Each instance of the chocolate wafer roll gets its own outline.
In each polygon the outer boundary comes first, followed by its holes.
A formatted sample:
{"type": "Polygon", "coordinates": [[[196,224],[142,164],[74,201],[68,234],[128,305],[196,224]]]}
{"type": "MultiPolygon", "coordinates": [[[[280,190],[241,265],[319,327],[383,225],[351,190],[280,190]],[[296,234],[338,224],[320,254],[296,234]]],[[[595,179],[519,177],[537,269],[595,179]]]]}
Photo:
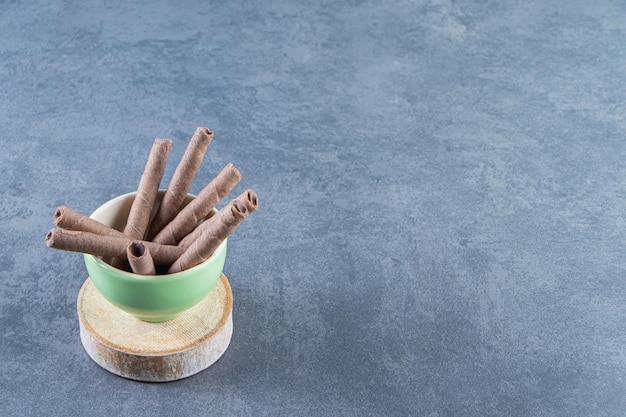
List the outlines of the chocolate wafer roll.
{"type": "Polygon", "coordinates": [[[155,139],[146,165],[138,186],[137,193],[132,205],[128,216],[127,223],[124,229],[124,234],[133,239],[143,239],[148,227],[152,210],[165,169],[167,160],[172,146],[172,141],[169,139],[155,139]]]}
{"type": "Polygon", "coordinates": [[[185,236],[194,229],[201,220],[208,216],[218,202],[228,194],[240,180],[242,176],[232,163],[228,163],[222,170],[209,184],[202,189],[198,196],[180,211],[178,215],[157,234],[152,240],[157,243],[166,244],[176,244],[185,236]]]}
{"type": "Polygon", "coordinates": [[[258,198],[256,193],[253,189],[249,189],[243,192],[240,196],[236,197],[245,204],[250,214],[258,209],[258,198]]]}
{"type": "MultiPolygon", "coordinates": [[[[213,222],[216,222],[217,214],[199,224],[196,228],[184,237],[178,244],[179,247],[186,249],[208,229],[214,227],[213,222]]],[[[230,204],[236,201],[246,209],[246,216],[250,210],[253,211],[258,207],[258,200],[256,194],[253,190],[246,190],[236,198],[232,200],[230,204]]]]}
{"type": "Polygon", "coordinates": [[[224,207],[213,217],[206,222],[208,226],[203,228],[202,234],[187,247],[182,255],[172,264],[166,273],[176,273],[188,269],[201,263],[210,257],[219,246],[249,214],[245,204],[237,199],[231,201],[228,205],[224,207]]]}
{"type": "MultiPolygon", "coordinates": [[[[102,257],[107,258],[127,259],[127,247],[133,240],[127,237],[105,236],[89,232],[65,230],[58,228],[54,228],[49,231],[45,239],[47,246],[52,248],[76,252],[80,252],[102,257]]],[[[177,246],[156,244],[152,242],[142,241],[151,254],[155,264],[160,265],[169,265],[181,256],[184,250],[177,246]]]]}
{"type": "Polygon", "coordinates": [[[180,209],[195,176],[202,162],[208,147],[215,134],[206,127],[198,127],[190,140],[185,152],[175,171],[161,203],[151,224],[148,236],[150,240],[166,225],[176,216],[180,209]]]}
{"type": "Polygon", "coordinates": [[[66,230],[83,231],[94,233],[101,235],[107,235],[125,237],[123,233],[117,230],[103,224],[89,217],[79,213],[65,206],[59,206],[55,211],[53,218],[54,224],[66,230]]]}
{"type": "Polygon", "coordinates": [[[132,241],[127,247],[127,257],[131,268],[134,273],[142,275],[156,275],[156,269],[150,252],[142,241],[132,241]]]}

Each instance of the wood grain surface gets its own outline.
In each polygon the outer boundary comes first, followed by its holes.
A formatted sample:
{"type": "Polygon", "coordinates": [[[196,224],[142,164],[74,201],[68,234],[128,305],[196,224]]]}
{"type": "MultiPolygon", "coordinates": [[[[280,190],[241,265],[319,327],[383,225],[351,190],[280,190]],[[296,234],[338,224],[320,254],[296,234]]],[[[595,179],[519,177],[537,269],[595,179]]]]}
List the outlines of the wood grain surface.
{"type": "Polygon", "coordinates": [[[112,305],[98,291],[88,277],[78,295],[77,306],[82,344],[91,358],[103,368],[117,375],[134,380],[156,382],[172,381],[190,376],[207,368],[223,355],[229,345],[232,334],[232,292],[226,276],[222,274],[214,289],[199,303],[173,320],[159,323],[144,322],[112,305]]]}

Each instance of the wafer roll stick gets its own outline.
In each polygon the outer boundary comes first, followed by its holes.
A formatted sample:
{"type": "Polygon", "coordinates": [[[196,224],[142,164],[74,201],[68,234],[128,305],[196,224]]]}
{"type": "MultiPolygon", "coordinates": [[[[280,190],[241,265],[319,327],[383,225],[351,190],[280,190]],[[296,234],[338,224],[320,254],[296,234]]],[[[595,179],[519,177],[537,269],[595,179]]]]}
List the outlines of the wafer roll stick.
{"type": "Polygon", "coordinates": [[[198,196],[180,211],[178,215],[157,234],[151,241],[163,244],[176,244],[185,236],[195,228],[199,221],[205,218],[222,198],[226,196],[242,178],[242,176],[232,163],[228,163],[222,170],[209,184],[202,189],[198,196]]]}
{"type": "Polygon", "coordinates": [[[150,252],[142,241],[132,241],[127,247],[127,257],[131,268],[134,273],[142,275],[156,275],[156,269],[150,252]]]}
{"type": "Polygon", "coordinates": [[[152,210],[165,169],[166,164],[173,142],[169,139],[155,139],[146,165],[138,186],[137,193],[130,210],[127,222],[123,233],[133,239],[143,239],[148,227],[152,210]]]}
{"type": "MultiPolygon", "coordinates": [[[[201,236],[209,229],[216,227],[212,223],[219,221],[218,216],[227,206],[225,206],[214,216],[206,220],[201,223],[178,243],[178,246],[186,250],[196,240],[201,236]]],[[[256,193],[252,190],[248,189],[231,201],[230,205],[236,202],[245,208],[246,216],[252,211],[256,210],[258,206],[258,201],[256,193]]]]}
{"type": "Polygon", "coordinates": [[[175,171],[161,203],[153,220],[152,221],[148,235],[150,239],[154,236],[177,215],[181,207],[194,178],[202,162],[208,147],[215,134],[206,127],[198,127],[190,140],[185,152],[175,171]]]}
{"type": "Polygon", "coordinates": [[[94,233],[101,235],[107,235],[123,237],[125,236],[122,232],[105,225],[89,217],[79,213],[65,206],[59,206],[56,210],[53,216],[53,221],[57,226],[67,230],[84,231],[94,233]]]}
{"type": "Polygon", "coordinates": [[[207,224],[200,228],[201,233],[185,250],[181,257],[175,261],[169,269],[167,273],[176,273],[190,268],[199,264],[209,258],[214,252],[223,242],[238,226],[249,214],[244,198],[240,196],[221,209],[214,217],[205,222],[207,224]]]}
{"type": "MultiPolygon", "coordinates": [[[[45,239],[47,246],[52,248],[76,252],[80,252],[107,258],[113,258],[126,259],[127,255],[127,247],[133,240],[126,237],[107,236],[99,235],[90,232],[66,230],[58,228],[54,228],[49,231],[45,239]]],[[[160,265],[170,265],[183,254],[183,249],[177,246],[156,244],[152,242],[142,241],[151,254],[155,264],[160,265]]]]}
{"type": "Polygon", "coordinates": [[[255,212],[258,208],[258,198],[256,193],[253,189],[248,189],[237,198],[243,202],[250,213],[255,212]]]}

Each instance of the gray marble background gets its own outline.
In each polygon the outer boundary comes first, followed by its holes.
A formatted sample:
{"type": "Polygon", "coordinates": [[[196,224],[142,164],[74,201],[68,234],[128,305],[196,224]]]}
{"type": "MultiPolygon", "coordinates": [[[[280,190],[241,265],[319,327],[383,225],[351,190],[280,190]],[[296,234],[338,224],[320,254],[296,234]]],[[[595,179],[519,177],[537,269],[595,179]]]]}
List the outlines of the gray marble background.
{"type": "Polygon", "coordinates": [[[626,6],[620,1],[466,1],[429,0],[379,1],[0,1],[0,416],[226,415],[235,416],[620,416],[626,414],[626,186],[626,6]],[[87,273],[80,255],[48,249],[43,242],[56,206],[63,204],[87,214],[113,196],[135,190],[154,137],[174,139],[165,186],[197,125],[217,132],[191,191],[196,193],[229,161],[245,175],[234,193],[252,187],[260,196],[260,209],[231,236],[225,270],[234,291],[234,335],[229,349],[216,364],[194,377],[166,384],[146,384],[123,379],[100,368],[84,352],[79,338],[75,299],[87,273]]]}

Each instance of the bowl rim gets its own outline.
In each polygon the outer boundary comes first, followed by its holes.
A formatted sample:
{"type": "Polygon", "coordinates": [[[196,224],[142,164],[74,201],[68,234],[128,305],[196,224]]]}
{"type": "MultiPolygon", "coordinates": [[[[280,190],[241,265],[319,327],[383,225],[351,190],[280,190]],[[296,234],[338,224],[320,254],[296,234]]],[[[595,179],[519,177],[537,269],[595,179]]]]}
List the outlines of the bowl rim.
{"type": "MultiPolygon", "coordinates": [[[[186,275],[193,274],[199,269],[206,266],[206,264],[218,258],[224,250],[226,250],[228,237],[218,247],[210,257],[201,263],[195,266],[179,272],[171,274],[143,275],[123,270],[115,267],[105,262],[99,256],[84,253],[84,257],[93,260],[98,267],[112,271],[122,278],[132,281],[174,281],[178,279],[184,279],[186,275]]],[[[137,194],[137,191],[133,191],[115,197],[105,202],[94,210],[89,216],[90,218],[99,211],[104,210],[124,199],[137,194]]],[[[196,198],[197,196],[187,192],[188,197],[196,198]]],[[[159,192],[165,192],[165,189],[159,189],[159,192]]],[[[217,209],[213,208],[214,213],[217,213],[217,209]]]]}

